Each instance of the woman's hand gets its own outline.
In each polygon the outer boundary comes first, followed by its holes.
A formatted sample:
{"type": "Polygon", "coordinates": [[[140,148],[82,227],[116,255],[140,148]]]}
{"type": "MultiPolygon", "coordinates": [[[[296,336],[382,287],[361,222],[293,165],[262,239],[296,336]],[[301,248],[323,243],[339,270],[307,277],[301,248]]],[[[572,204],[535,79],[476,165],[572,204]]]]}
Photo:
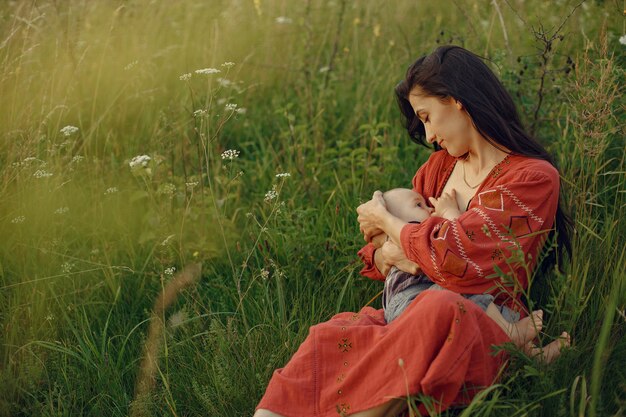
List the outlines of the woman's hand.
{"type": "Polygon", "coordinates": [[[365,241],[370,242],[374,236],[383,233],[382,226],[384,216],[389,214],[386,208],[384,200],[380,191],[375,191],[371,200],[360,205],[357,209],[358,216],[357,219],[360,225],[360,231],[363,233],[365,241]]]}
{"type": "Polygon", "coordinates": [[[377,250],[375,254],[379,252],[382,259],[380,259],[381,263],[377,263],[379,270],[383,275],[387,275],[392,265],[403,271],[415,275],[419,274],[421,270],[417,264],[407,259],[401,247],[390,241],[386,241],[383,245],[381,249],[377,250]]]}
{"type": "Polygon", "coordinates": [[[460,212],[456,198],[456,192],[453,188],[450,192],[451,193],[445,192],[438,198],[429,197],[429,202],[433,205],[434,209],[431,215],[440,217],[444,218],[448,220],[453,220],[461,216],[461,212],[460,212]]]}

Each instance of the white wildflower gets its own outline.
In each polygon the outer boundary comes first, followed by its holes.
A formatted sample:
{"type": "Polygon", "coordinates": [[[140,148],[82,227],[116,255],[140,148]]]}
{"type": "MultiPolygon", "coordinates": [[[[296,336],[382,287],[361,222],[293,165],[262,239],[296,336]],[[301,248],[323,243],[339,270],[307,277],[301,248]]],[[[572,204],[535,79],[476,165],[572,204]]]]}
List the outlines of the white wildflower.
{"type": "Polygon", "coordinates": [[[124,67],[124,70],[129,70],[131,69],[138,64],[138,61],[136,60],[128,64],[124,67]]]}
{"type": "Polygon", "coordinates": [[[619,39],[619,43],[623,45],[626,45],[626,34],[624,35],[622,35],[619,39]]]}
{"type": "Polygon", "coordinates": [[[200,183],[197,181],[190,181],[192,182],[188,182],[184,185],[186,185],[186,187],[191,189],[197,186],[200,183]]]}
{"type": "Polygon", "coordinates": [[[234,66],[236,64],[233,62],[227,61],[220,65],[223,67],[230,68],[234,66]]]}
{"type": "Polygon", "coordinates": [[[225,110],[230,111],[235,111],[237,108],[237,104],[233,103],[229,103],[225,105],[225,110]]]}
{"type": "Polygon", "coordinates": [[[129,164],[131,168],[142,167],[147,167],[151,159],[149,156],[145,155],[139,155],[134,157],[133,157],[129,164]]]}
{"type": "Polygon", "coordinates": [[[70,209],[68,208],[70,207],[64,206],[66,207],[61,207],[55,210],[55,214],[63,215],[64,214],[68,213],[70,209]]]}
{"type": "Polygon", "coordinates": [[[169,325],[172,329],[180,326],[184,323],[186,319],[186,315],[185,311],[181,310],[179,310],[171,315],[168,320],[169,325]]]}
{"type": "Polygon", "coordinates": [[[221,154],[221,158],[224,160],[227,159],[232,160],[238,157],[240,153],[240,151],[231,149],[225,151],[221,154]]]}
{"type": "Polygon", "coordinates": [[[12,166],[17,167],[21,167],[29,165],[31,162],[38,161],[40,162],[40,166],[45,166],[45,162],[38,159],[39,158],[33,157],[28,157],[21,161],[20,161],[12,163],[12,166]]]}
{"type": "Polygon", "coordinates": [[[46,321],[52,321],[54,320],[54,316],[52,314],[48,314],[45,318],[46,321]]]}
{"type": "Polygon", "coordinates": [[[36,178],[45,178],[49,177],[53,175],[52,173],[45,170],[38,170],[32,175],[36,178]]]}
{"type": "Polygon", "coordinates": [[[118,192],[119,191],[117,187],[110,187],[108,188],[107,188],[104,194],[113,194],[118,192]]]}
{"type": "Polygon", "coordinates": [[[234,111],[238,114],[246,114],[247,110],[245,107],[241,107],[239,108],[238,108],[234,111]]]}
{"type": "Polygon", "coordinates": [[[79,131],[79,128],[74,126],[68,125],[64,127],[59,131],[65,136],[69,136],[79,131]]]}
{"type": "Polygon", "coordinates": [[[198,74],[207,75],[219,73],[221,72],[221,70],[214,68],[205,68],[203,69],[195,70],[195,73],[198,74]]]}
{"type": "Polygon", "coordinates": [[[203,109],[199,109],[199,110],[194,111],[193,115],[195,116],[193,117],[201,117],[206,115],[207,114],[207,110],[203,109]]]}
{"type": "Polygon", "coordinates": [[[277,178],[284,178],[292,176],[289,174],[291,173],[285,172],[283,173],[279,173],[274,176],[277,178]]]}
{"type": "Polygon", "coordinates": [[[225,78],[218,78],[217,81],[222,87],[228,87],[232,85],[234,83],[230,80],[225,78]]]}
{"type": "Polygon", "coordinates": [[[179,76],[179,80],[184,81],[189,81],[187,80],[191,79],[192,74],[190,73],[185,73],[179,76]]]}
{"type": "Polygon", "coordinates": [[[61,266],[62,271],[65,273],[70,273],[74,267],[74,264],[69,262],[64,262],[61,266]]]}
{"type": "Polygon", "coordinates": [[[275,21],[276,23],[281,24],[289,24],[293,23],[293,20],[291,18],[284,16],[280,16],[275,19],[275,21]]]}
{"type": "Polygon", "coordinates": [[[83,161],[84,159],[84,157],[80,155],[77,155],[73,157],[71,163],[73,163],[77,164],[83,161]]]}
{"type": "Polygon", "coordinates": [[[165,274],[171,276],[175,273],[176,269],[176,268],[172,266],[173,267],[166,268],[164,271],[165,274]]]}
{"type": "Polygon", "coordinates": [[[69,125],[64,127],[59,131],[62,134],[67,137],[79,131],[79,128],[74,126],[69,125]]]}
{"type": "Polygon", "coordinates": [[[176,190],[176,186],[174,184],[170,183],[166,183],[162,185],[158,188],[158,193],[161,194],[167,195],[171,197],[173,196],[176,190]]]}
{"type": "Polygon", "coordinates": [[[65,141],[57,145],[54,146],[59,147],[57,148],[61,149],[67,146],[72,144],[72,142],[68,140],[65,141]]]}
{"type": "Polygon", "coordinates": [[[261,276],[264,280],[268,278],[270,274],[269,270],[268,270],[264,268],[264,269],[261,270],[261,276]]]}
{"type": "Polygon", "coordinates": [[[11,220],[11,223],[16,224],[23,223],[25,220],[25,216],[21,215],[11,220]]]}
{"type": "Polygon", "coordinates": [[[278,193],[273,187],[273,189],[268,191],[265,195],[264,197],[264,201],[268,203],[278,197],[278,193]]]}
{"type": "Polygon", "coordinates": [[[318,70],[320,74],[321,73],[325,73],[329,71],[330,71],[330,67],[329,66],[326,66],[322,67],[318,70]]]}

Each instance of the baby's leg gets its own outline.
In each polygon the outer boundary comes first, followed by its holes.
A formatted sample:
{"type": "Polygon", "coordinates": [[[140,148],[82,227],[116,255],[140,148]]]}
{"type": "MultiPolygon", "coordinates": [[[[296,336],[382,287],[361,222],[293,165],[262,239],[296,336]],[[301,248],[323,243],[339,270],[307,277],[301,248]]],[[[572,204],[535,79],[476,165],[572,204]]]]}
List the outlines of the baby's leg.
{"type": "Polygon", "coordinates": [[[514,344],[518,347],[523,347],[527,345],[527,343],[534,339],[542,329],[542,320],[543,314],[542,310],[538,310],[531,313],[531,315],[514,323],[508,322],[502,315],[500,311],[493,302],[487,306],[486,314],[496,322],[509,336],[514,344]]]}

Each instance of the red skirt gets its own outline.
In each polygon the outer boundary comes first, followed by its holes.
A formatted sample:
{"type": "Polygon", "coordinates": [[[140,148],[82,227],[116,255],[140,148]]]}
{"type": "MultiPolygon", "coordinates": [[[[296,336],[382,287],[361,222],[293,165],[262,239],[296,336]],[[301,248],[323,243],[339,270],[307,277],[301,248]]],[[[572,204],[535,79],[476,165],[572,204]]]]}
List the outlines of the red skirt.
{"type": "Polygon", "coordinates": [[[474,303],[451,291],[428,291],[419,295],[403,313],[388,326],[385,322],[383,312],[366,306],[358,313],[339,313],[328,321],[311,327],[308,336],[285,367],[275,371],[257,409],[266,409],[287,417],[329,417],[344,416],[372,408],[393,399],[421,393],[433,398],[441,412],[451,406],[468,404],[477,392],[493,384],[505,360],[504,351],[494,355],[493,345],[502,345],[510,340],[503,330],[474,303]]]}

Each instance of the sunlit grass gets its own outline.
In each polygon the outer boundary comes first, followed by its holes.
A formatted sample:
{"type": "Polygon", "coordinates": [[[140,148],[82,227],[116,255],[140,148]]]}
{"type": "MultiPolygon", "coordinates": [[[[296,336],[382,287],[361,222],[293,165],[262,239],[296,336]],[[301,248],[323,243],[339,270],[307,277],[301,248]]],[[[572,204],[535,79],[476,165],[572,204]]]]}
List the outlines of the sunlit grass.
{"type": "Polygon", "coordinates": [[[626,408],[625,341],[624,205],[623,46],[618,42],[622,9],[609,2],[588,2],[577,8],[575,2],[425,2],[147,1],[70,1],[7,2],[0,7],[0,266],[0,356],[0,415],[127,415],[132,412],[160,415],[250,415],[272,372],[293,354],[311,326],[340,311],[359,309],[380,290],[379,285],[359,277],[356,253],[362,242],[353,209],[373,191],[407,183],[429,152],[413,147],[402,130],[392,92],[407,66],[419,55],[442,43],[459,43],[489,59],[515,97],[526,120],[555,155],[562,170],[566,201],[576,219],[575,257],[562,274],[554,273],[542,288],[549,318],[546,341],[564,328],[572,331],[575,347],[549,368],[516,357],[500,384],[478,398],[464,415],[618,415],[626,408]],[[185,265],[203,263],[202,279],[186,289],[160,317],[165,324],[153,391],[134,397],[144,344],[158,295],[185,265]],[[532,32],[553,31],[566,21],[549,53],[547,73],[538,54],[544,47],[532,32]],[[546,84],[539,119],[533,119],[541,76],[546,84]],[[131,167],[132,158],[144,155],[146,163],[131,167]]]}

